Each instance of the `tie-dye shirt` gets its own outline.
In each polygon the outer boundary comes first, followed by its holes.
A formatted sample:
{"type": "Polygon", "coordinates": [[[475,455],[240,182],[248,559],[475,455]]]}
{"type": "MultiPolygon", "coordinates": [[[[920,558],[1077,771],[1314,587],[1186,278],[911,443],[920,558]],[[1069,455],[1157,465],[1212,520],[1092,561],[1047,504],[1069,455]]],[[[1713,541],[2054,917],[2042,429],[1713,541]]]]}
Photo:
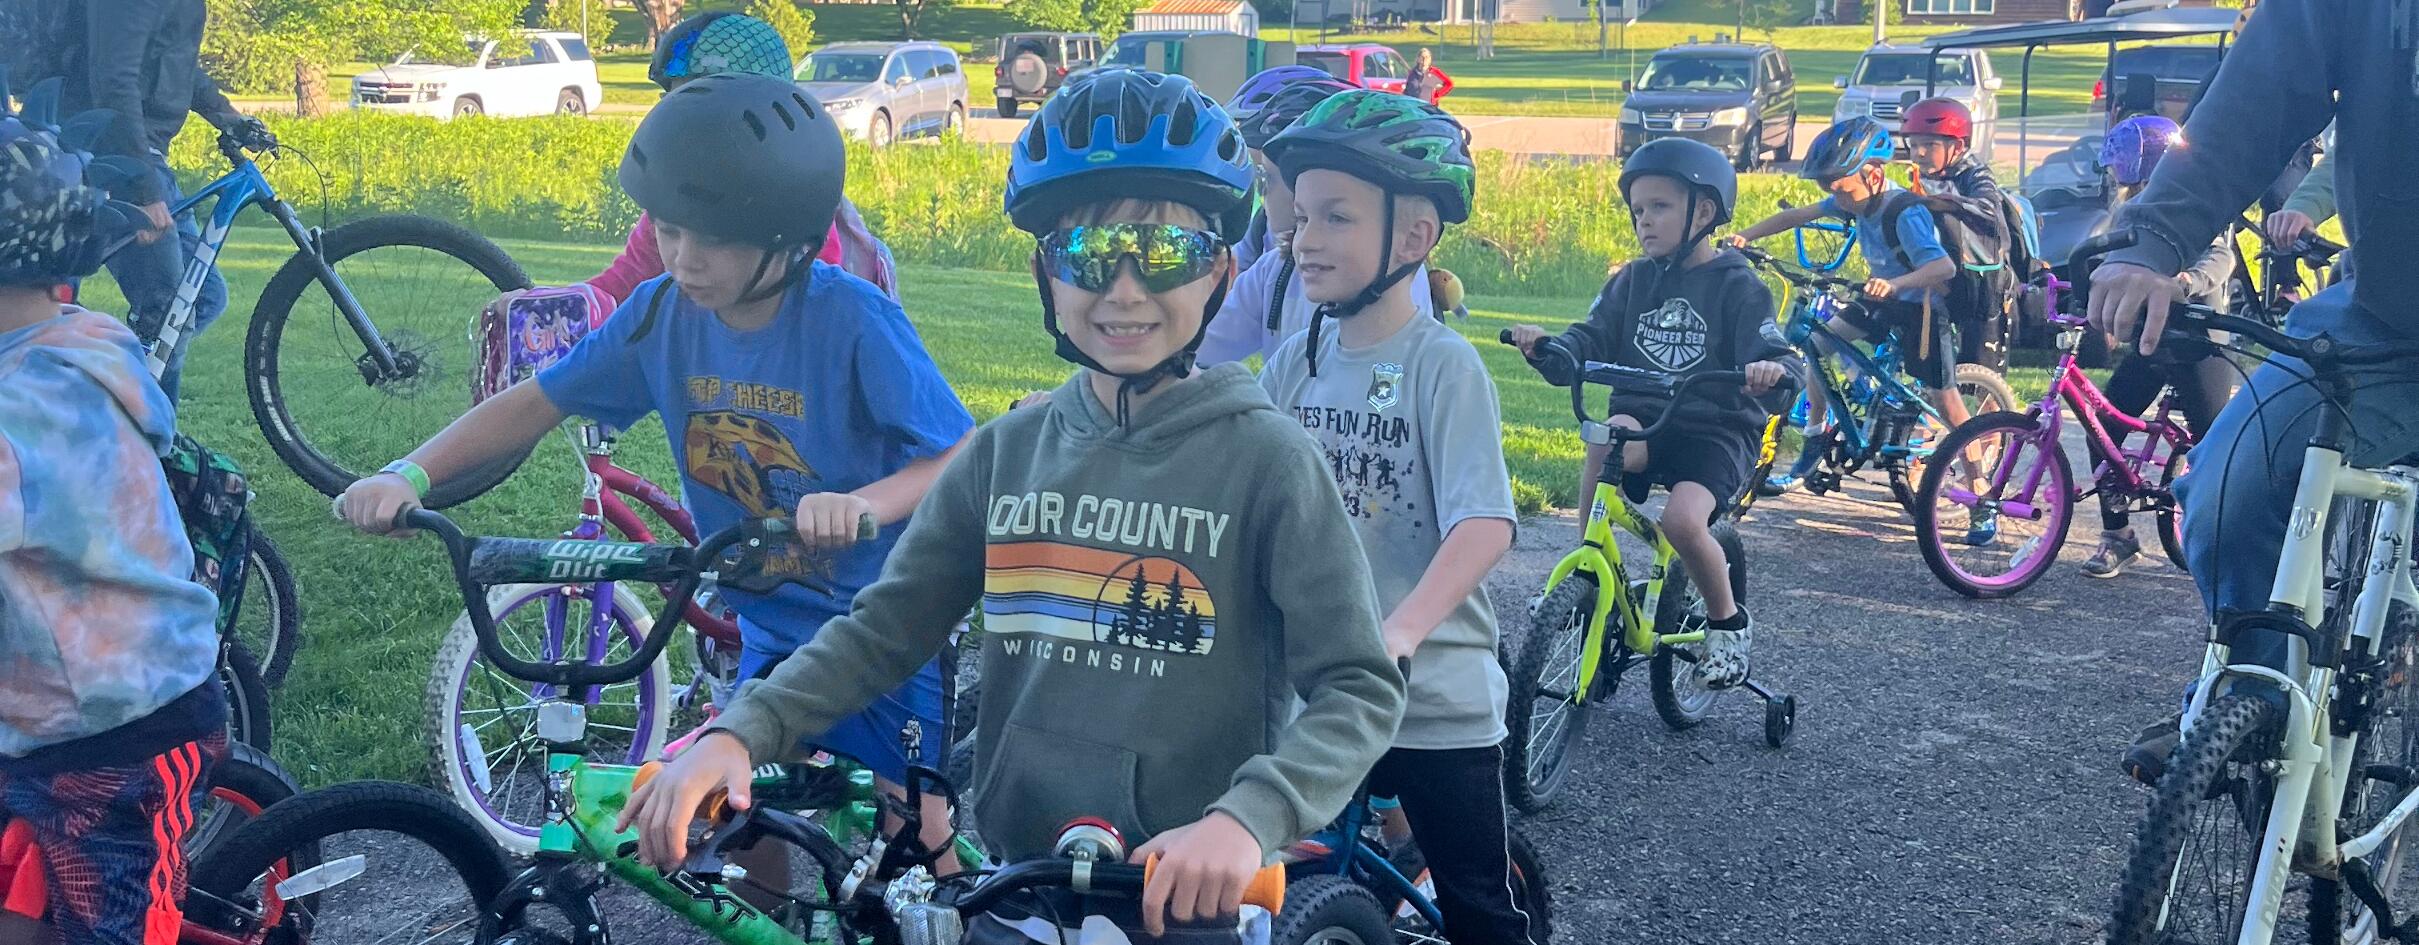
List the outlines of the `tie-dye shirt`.
{"type": "Polygon", "coordinates": [[[0,335],[0,693],[0,758],[19,758],[44,747],[103,733],[147,717],[210,679],[216,657],[215,599],[192,579],[192,551],[159,462],[173,435],[172,407],[142,365],[134,335],[112,318],[69,306],[56,318],[0,335]]]}

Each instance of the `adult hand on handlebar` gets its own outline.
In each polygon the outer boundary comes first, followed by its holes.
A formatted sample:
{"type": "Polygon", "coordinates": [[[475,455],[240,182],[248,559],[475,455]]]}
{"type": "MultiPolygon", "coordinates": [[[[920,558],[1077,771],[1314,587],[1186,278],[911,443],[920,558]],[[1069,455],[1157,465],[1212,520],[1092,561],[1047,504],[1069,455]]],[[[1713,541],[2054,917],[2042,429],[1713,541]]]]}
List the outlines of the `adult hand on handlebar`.
{"type": "Polygon", "coordinates": [[[2316,230],[2316,223],[2307,215],[2298,211],[2287,210],[2267,216],[2263,221],[2262,228],[2269,242],[2278,246],[2288,246],[2316,230]]]}
{"type": "Polygon", "coordinates": [[[1148,863],[1154,855],[1159,858],[1144,889],[1140,911],[1146,931],[1153,937],[1164,936],[1169,918],[1181,923],[1211,920],[1238,914],[1245,890],[1262,865],[1262,848],[1257,839],[1232,816],[1215,810],[1198,821],[1155,836],[1135,851],[1132,860],[1148,863]]]}
{"type": "Polygon", "coordinates": [[[1508,339],[1510,344],[1518,348],[1526,358],[1533,360],[1538,356],[1537,345],[1544,339],[1551,336],[1539,326],[1523,324],[1515,326],[1508,330],[1508,339]]]}
{"type": "Polygon", "coordinates": [[[1872,277],[1862,287],[1863,294],[1878,299],[1890,299],[1896,291],[1896,287],[1890,280],[1878,277],[1872,277]]]}
{"type": "Polygon", "coordinates": [[[708,795],[722,789],[732,810],[746,810],[753,804],[748,794],[753,772],[747,748],[726,730],[707,733],[633,792],[616,823],[616,831],[639,828],[639,861],[664,872],[678,867],[687,855],[689,829],[708,795]]]}
{"type": "Polygon", "coordinates": [[[869,501],[855,494],[826,492],[807,495],[801,499],[796,511],[796,532],[809,551],[819,552],[837,551],[850,547],[860,540],[860,519],[875,517],[876,511],[869,501]]]}
{"type": "Polygon", "coordinates": [[[382,472],[354,482],[335,502],[335,514],[358,530],[371,534],[407,537],[412,531],[399,526],[398,521],[404,512],[419,507],[421,498],[411,483],[398,474],[382,472]]]}
{"type": "Polygon", "coordinates": [[[144,226],[135,233],[134,240],[139,245],[150,245],[172,232],[175,224],[167,203],[157,201],[139,206],[144,218],[144,226]]]}
{"type": "Polygon", "coordinates": [[[1746,376],[1746,382],[1743,386],[1744,392],[1752,396],[1759,396],[1769,391],[1787,376],[1787,371],[1784,365],[1769,359],[1746,364],[1742,369],[1746,376]]]}
{"type": "Polygon", "coordinates": [[[2171,307],[2180,289],[2178,281],[2172,276],[2133,263],[2107,262],[2092,274],[2088,319],[2091,325],[2121,342],[2139,336],[2139,351],[2146,355],[2155,353],[2171,307]]]}

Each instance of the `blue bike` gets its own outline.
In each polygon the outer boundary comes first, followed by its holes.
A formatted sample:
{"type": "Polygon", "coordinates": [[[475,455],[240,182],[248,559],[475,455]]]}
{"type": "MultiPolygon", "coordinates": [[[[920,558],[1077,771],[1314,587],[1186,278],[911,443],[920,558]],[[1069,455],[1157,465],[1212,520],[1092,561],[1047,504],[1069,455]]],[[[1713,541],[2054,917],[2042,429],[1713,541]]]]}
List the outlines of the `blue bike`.
{"type": "MultiPolygon", "coordinates": [[[[331,496],[432,436],[468,408],[475,348],[466,340],[485,303],[499,293],[531,284],[517,263],[494,243],[457,225],[417,215],[379,214],[327,229],[306,225],[253,161],[244,142],[223,134],[216,144],[233,168],[171,208],[180,219],[211,203],[170,311],[158,323],[135,326],[156,373],[193,325],[195,301],[245,207],[259,207],[277,222],[297,249],[260,291],[245,346],[245,384],[256,421],[277,455],[311,486],[331,496]]],[[[426,504],[441,508],[477,495],[509,475],[517,461],[441,484],[426,504]]],[[[281,151],[273,139],[251,142],[264,155],[281,151]]]]}
{"type": "MultiPolygon", "coordinates": [[[[1442,915],[1435,901],[1435,886],[1419,849],[1412,842],[1389,846],[1377,824],[1365,789],[1358,794],[1335,824],[1288,849],[1284,855],[1290,881],[1288,913],[1307,894],[1324,888],[1305,883],[1316,877],[1336,877],[1340,886],[1373,897],[1392,921],[1391,938],[1405,945],[1445,945],[1442,915]]],[[[1516,830],[1509,834],[1515,905],[1531,918],[1534,941],[1551,941],[1551,898],[1543,870],[1531,843],[1516,830]]],[[[1363,933],[1361,945],[1383,945],[1382,937],[1363,933]]],[[[1271,941],[1288,942],[1281,930],[1271,941]]],[[[1306,916],[1314,910],[1305,909],[1297,914],[1306,916]]]]}
{"type": "MultiPolygon", "coordinates": [[[[1950,427],[1936,407],[1902,378],[1904,361],[1895,331],[1875,340],[1870,354],[1833,332],[1828,324],[1842,309],[1860,304],[1860,283],[1788,265],[1753,247],[1741,250],[1754,264],[1786,281],[1792,289],[1783,305],[1784,334],[1816,370],[1819,388],[1807,395],[1826,397],[1834,429],[1807,442],[1801,449],[1816,451],[1816,457],[1802,475],[1807,490],[1819,495],[1839,489],[1848,477],[1870,467],[1884,472],[1895,500],[1912,514],[1924,460],[1950,427]],[[1826,352],[1836,352],[1847,370],[1836,370],[1826,352]]],[[[2022,408],[2003,377],[1979,364],[1958,364],[1953,378],[1972,415],[2022,408]]],[[[1780,418],[1775,418],[1763,459],[1747,491],[1774,494],[1778,491],[1765,486],[1780,418]]],[[[1800,256],[1806,255],[1801,235],[1800,256]]]]}

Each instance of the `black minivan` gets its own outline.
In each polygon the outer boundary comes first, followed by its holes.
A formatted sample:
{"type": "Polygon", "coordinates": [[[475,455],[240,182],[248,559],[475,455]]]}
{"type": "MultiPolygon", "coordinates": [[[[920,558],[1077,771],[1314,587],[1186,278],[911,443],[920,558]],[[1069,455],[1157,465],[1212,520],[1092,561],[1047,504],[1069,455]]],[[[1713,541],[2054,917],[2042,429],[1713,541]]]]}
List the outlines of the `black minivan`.
{"type": "Polygon", "coordinates": [[[1668,137],[1685,137],[1704,142],[1726,153],[1741,170],[1751,169],[1769,155],[1774,162],[1791,160],[1798,109],[1794,75],[1783,52],[1769,43],[1691,42],[1655,53],[1639,80],[1623,83],[1628,96],[1619,113],[1618,152],[1623,159],[1647,141],[1668,137]]]}

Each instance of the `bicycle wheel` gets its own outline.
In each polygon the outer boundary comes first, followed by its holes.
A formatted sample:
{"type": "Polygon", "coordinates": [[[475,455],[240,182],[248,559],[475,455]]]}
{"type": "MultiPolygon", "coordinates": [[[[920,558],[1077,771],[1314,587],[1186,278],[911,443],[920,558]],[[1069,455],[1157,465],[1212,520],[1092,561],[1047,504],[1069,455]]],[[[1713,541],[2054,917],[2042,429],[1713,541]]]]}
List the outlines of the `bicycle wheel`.
{"type": "MultiPolygon", "coordinates": [[[[1689,729],[1701,723],[1722,691],[1707,686],[1698,668],[1707,654],[1703,643],[1658,646],[1649,667],[1651,698],[1658,715],[1672,730],[1689,729]]],[[[1704,599],[1684,567],[1672,567],[1666,574],[1654,618],[1658,634],[1705,630],[1707,615],[1704,599]]],[[[1744,604],[1747,590],[1747,567],[1742,543],[1728,521],[1714,524],[1712,533],[1729,563],[1729,581],[1735,601],[1744,604]]]]}
{"type": "Polygon", "coordinates": [[[272,747],[272,735],[269,692],[256,658],[242,642],[229,640],[222,646],[219,675],[226,694],[229,740],[248,745],[266,754],[272,747]]]}
{"type": "Polygon", "coordinates": [[[1587,695],[1578,691],[1582,661],[1598,594],[1595,576],[1575,572],[1548,594],[1536,608],[1529,631],[1510,668],[1505,755],[1507,793],[1513,804],[1524,813],[1540,813],[1557,795],[1568,772],[1571,750],[1588,724],[1587,695]]]}
{"type": "MultiPolygon", "coordinates": [[[[425,688],[424,713],[433,783],[440,784],[504,849],[523,856],[535,851],[546,808],[546,748],[536,735],[539,703],[559,692],[557,687],[517,680],[488,665],[481,656],[476,632],[465,615],[454,624],[441,645],[425,688]]],[[[611,603],[598,614],[592,585],[508,585],[491,588],[489,598],[500,639],[509,651],[524,659],[553,661],[568,653],[595,662],[626,659],[640,647],[652,622],[642,600],[627,585],[615,584],[611,603]]],[[[586,692],[588,745],[594,760],[639,765],[663,750],[672,703],[669,659],[661,659],[636,679],[586,692]]]]}
{"type": "MultiPolygon", "coordinates": [[[[2419,764],[2419,615],[2400,603],[2394,603],[2375,657],[2356,669],[2349,669],[2338,690],[2362,692],[2367,704],[2367,724],[2362,728],[2351,767],[2352,781],[2347,787],[2339,817],[2339,835],[2347,841],[2374,828],[2410,789],[2378,774],[2409,771],[2419,764]]],[[[2368,945],[2380,941],[2379,917],[2332,879],[2314,879],[2310,884],[2309,939],[2312,945],[2368,945]]],[[[2364,859],[2379,888],[2395,899],[2411,849],[2407,824],[2364,859]]]]}
{"type": "Polygon", "coordinates": [[[2173,484],[2189,467],[2186,450],[2178,448],[2171,453],[2162,472],[2159,487],[2168,496],[2155,515],[2161,545],[2171,564],[2180,571],[2188,573],[2181,531],[2182,515],[2173,498],[2173,484]]]}
{"type": "Polygon", "coordinates": [[[1321,875],[1307,877],[1288,884],[1284,907],[1275,917],[1269,937],[1270,945],[1392,945],[1395,936],[1382,907],[1366,889],[1339,876],[1321,875]]]}
{"type": "Polygon", "coordinates": [[[266,754],[239,742],[229,744],[229,755],[210,767],[210,790],[197,799],[191,828],[183,841],[189,861],[209,852],[236,827],[258,816],[267,807],[300,793],[299,784],[266,754]]]}
{"type": "MultiPolygon", "coordinates": [[[[1514,906],[1530,919],[1528,941],[1543,943],[1552,941],[1552,907],[1550,886],[1532,843],[1515,828],[1508,833],[1514,906]]],[[[1443,930],[1430,926],[1406,898],[1388,883],[1370,890],[1392,917],[1400,941],[1444,942],[1443,930]]],[[[1436,901],[1436,885],[1416,841],[1390,852],[1388,863],[1431,903],[1436,901]]]]}
{"type": "Polygon", "coordinates": [[[290,567],[267,535],[255,527],[249,536],[243,600],[233,635],[261,660],[261,677],[268,689],[280,688],[300,643],[300,601],[290,567]]]}
{"type": "Polygon", "coordinates": [[[1928,569],[1946,586],[1970,598],[1985,599],[2014,595],[2039,580],[2054,565],[2072,522],[2074,494],[2071,469],[2061,446],[2042,435],[2040,425],[2030,415],[2007,412],[1978,416],[1945,438],[1934,455],[1951,457],[1950,461],[1927,464],[1915,517],[1917,543],[1928,569]],[[1976,528],[1984,515],[1996,515],[1989,535],[1976,528]]]}
{"type": "MultiPolygon", "coordinates": [[[[307,251],[288,260],[263,288],[247,338],[246,385],[255,418],[278,457],[314,488],[330,497],[428,439],[468,409],[473,357],[468,336],[483,306],[499,292],[529,285],[520,267],[495,244],[458,226],[423,217],[383,214],[326,231],[320,249],[341,285],[326,285],[307,251]],[[339,311],[333,292],[349,290],[395,357],[395,369],[377,369],[361,336],[339,311]]],[[[441,509],[482,493],[517,469],[519,457],[440,482],[424,504],[441,509]]]]}
{"type": "Polygon", "coordinates": [[[478,825],[443,796],[425,788],[390,782],[366,781],[336,785],[274,805],[227,837],[223,845],[193,864],[188,901],[189,920],[213,928],[241,930],[278,945],[310,943],[469,943],[478,933],[480,913],[512,877],[509,863],[478,825]]]}
{"type": "Polygon", "coordinates": [[[2272,776],[2262,771],[2258,759],[2274,753],[2276,709],[2255,695],[2224,695],[2203,712],[2175,752],[2155,792],[2123,870],[2107,938],[2108,945],[2179,945],[2236,941],[2241,929],[2275,787],[2272,776]]]}
{"type": "MultiPolygon", "coordinates": [[[[1915,429],[1908,433],[1909,445],[1915,447],[1914,453],[1906,462],[1890,464],[1888,475],[1894,499],[1913,517],[1922,502],[1916,491],[1927,464],[1925,457],[1952,431],[1925,417],[1919,417],[1915,429]]],[[[1980,364],[1958,364],[1953,375],[1970,418],[2003,411],[2020,411],[2025,408],[2000,373],[1980,364]]]]}

